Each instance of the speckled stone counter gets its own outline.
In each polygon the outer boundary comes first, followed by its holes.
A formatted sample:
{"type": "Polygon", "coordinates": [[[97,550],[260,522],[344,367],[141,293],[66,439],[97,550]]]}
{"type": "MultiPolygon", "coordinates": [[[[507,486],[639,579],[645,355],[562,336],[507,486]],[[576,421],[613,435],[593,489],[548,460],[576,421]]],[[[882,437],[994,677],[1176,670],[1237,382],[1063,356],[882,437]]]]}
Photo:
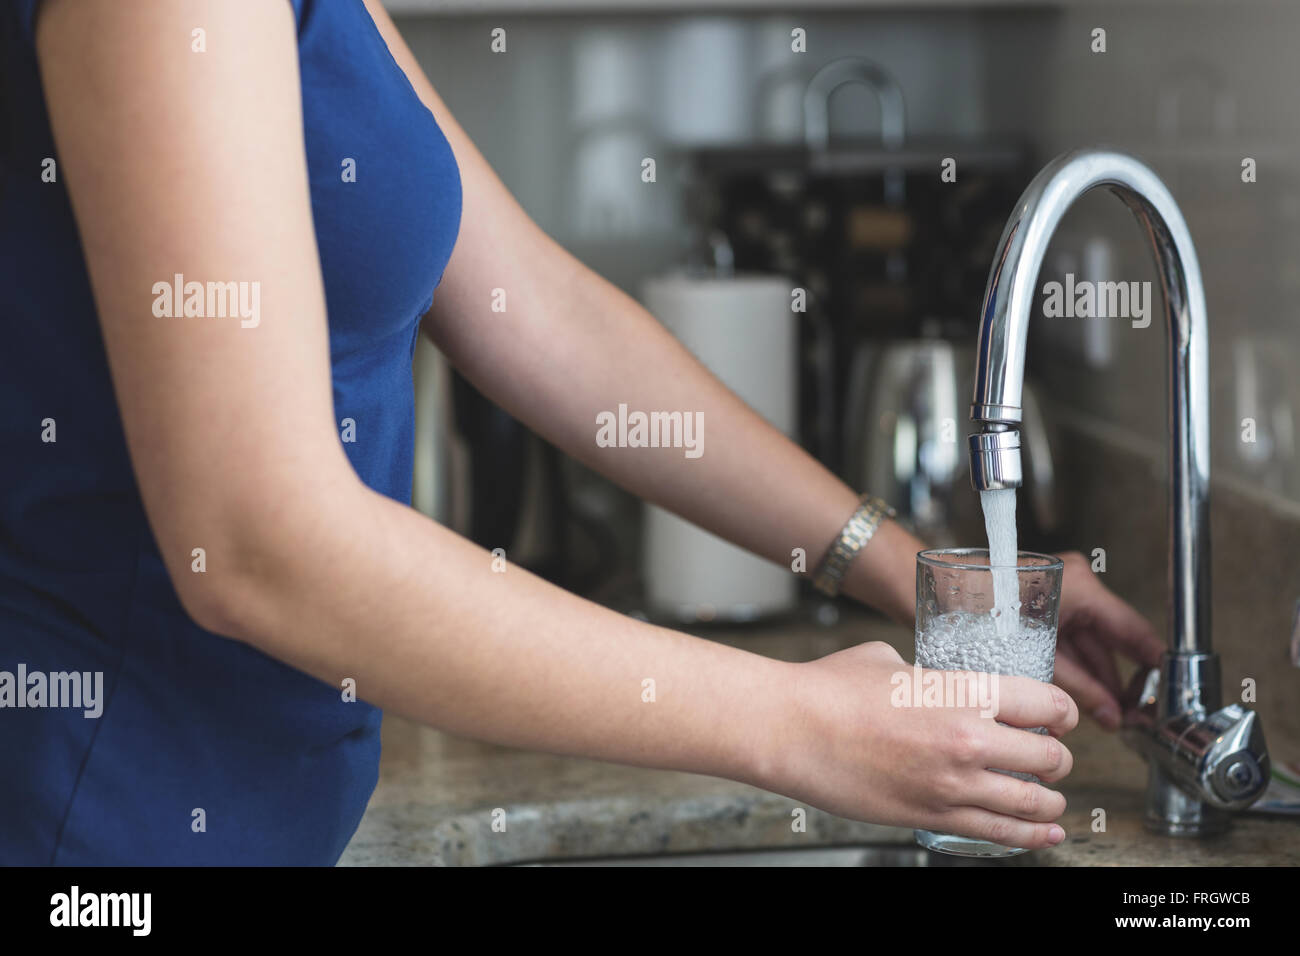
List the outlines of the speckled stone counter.
{"type": "Polygon", "coordinates": [[[1060,823],[1067,830],[1067,840],[1058,847],[1032,854],[1032,863],[1047,866],[1300,866],[1300,822],[1295,818],[1267,817],[1249,813],[1235,815],[1228,831],[1218,836],[1198,839],[1167,837],[1146,832],[1142,823],[1144,786],[1082,786],[1067,779],[1061,788],[1070,803],[1060,823]],[[1106,831],[1097,833],[1091,830],[1094,807],[1106,810],[1106,831]]]}
{"type": "MultiPolygon", "coordinates": [[[[805,832],[795,832],[791,824],[798,802],[737,783],[699,775],[632,768],[595,761],[529,753],[460,740],[398,718],[385,719],[381,780],[359,829],[344,855],[341,865],[487,865],[551,859],[850,844],[911,844],[911,830],[853,822],[808,808],[805,832]]],[[[1039,865],[1297,865],[1300,861],[1300,821],[1239,816],[1228,834],[1207,841],[1158,837],[1143,830],[1141,820],[1145,765],[1116,738],[1087,724],[1065,738],[1075,758],[1075,770],[1061,787],[1070,804],[1062,823],[1069,837],[1061,846],[1019,858],[1039,865]],[[1105,810],[1106,831],[1092,832],[1095,808],[1105,810]]],[[[811,659],[866,640],[888,640],[910,661],[911,633],[873,617],[855,614],[830,629],[802,623],[709,633],[711,637],[774,657],[791,660],[811,659]]]]}

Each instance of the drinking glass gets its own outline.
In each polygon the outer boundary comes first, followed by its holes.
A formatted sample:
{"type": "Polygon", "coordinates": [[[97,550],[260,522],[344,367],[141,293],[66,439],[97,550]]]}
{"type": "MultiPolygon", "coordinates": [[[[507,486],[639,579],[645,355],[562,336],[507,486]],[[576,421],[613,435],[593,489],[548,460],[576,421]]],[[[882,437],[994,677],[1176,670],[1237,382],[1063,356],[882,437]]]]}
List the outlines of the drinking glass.
{"type": "MultiPolygon", "coordinates": [[[[920,667],[938,670],[954,670],[1027,677],[1049,683],[1053,677],[1060,592],[1063,564],[1054,556],[1018,551],[1016,567],[991,568],[988,549],[946,549],[921,551],[917,557],[916,662],[920,667]],[[994,607],[994,577],[997,572],[1010,585],[1014,574],[1014,590],[1007,588],[1019,601],[1018,618],[1002,620],[1002,610],[994,607]]],[[[982,857],[1011,857],[1026,851],[976,839],[918,829],[914,831],[917,842],[926,848],[954,855],[982,857]]],[[[998,771],[1036,782],[1034,775],[1008,771],[998,771]]],[[[1045,728],[1033,728],[1033,732],[1045,733],[1045,728]]]]}

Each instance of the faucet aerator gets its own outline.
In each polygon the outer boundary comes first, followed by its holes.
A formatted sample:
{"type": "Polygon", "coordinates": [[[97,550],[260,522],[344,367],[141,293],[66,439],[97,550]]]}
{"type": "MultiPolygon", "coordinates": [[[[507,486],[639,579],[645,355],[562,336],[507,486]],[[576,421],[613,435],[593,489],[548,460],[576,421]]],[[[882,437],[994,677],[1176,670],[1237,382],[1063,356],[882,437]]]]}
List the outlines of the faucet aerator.
{"type": "Polygon", "coordinates": [[[1022,482],[1022,470],[1019,429],[1005,429],[983,431],[969,436],[970,470],[972,485],[977,492],[1020,488],[1022,482]]]}

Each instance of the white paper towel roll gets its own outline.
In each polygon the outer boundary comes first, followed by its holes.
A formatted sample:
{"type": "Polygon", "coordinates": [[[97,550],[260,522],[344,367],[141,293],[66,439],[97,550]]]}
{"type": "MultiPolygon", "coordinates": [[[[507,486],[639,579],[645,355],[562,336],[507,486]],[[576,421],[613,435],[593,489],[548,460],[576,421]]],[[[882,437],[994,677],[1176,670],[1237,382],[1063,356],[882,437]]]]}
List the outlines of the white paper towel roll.
{"type": "MultiPolygon", "coordinates": [[[[788,437],[795,438],[797,418],[797,324],[791,308],[791,281],[774,277],[701,278],[677,275],[649,279],[642,294],[647,308],[728,387],[788,437]]],[[[748,620],[791,608],[797,597],[797,581],[789,570],[754,556],[658,507],[647,505],[643,552],[648,603],[654,611],[683,619],[748,620]]],[[[704,454],[727,438],[709,430],[706,419],[704,454]]]]}

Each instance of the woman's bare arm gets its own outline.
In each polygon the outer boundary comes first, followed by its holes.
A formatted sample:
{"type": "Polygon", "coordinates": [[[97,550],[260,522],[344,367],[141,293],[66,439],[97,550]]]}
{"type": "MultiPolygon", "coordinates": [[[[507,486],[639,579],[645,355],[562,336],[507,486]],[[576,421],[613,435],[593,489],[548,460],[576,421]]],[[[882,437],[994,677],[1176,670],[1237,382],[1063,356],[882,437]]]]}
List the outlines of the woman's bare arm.
{"type": "MultiPolygon", "coordinates": [[[[294,25],[289,4],[256,0],[45,0],[37,38],[47,103],[82,240],[131,457],[151,525],[184,608],[205,628],[239,639],[334,686],[352,677],[362,697],[440,728],[504,744],[722,775],[758,784],[847,816],[979,835],[1026,847],[1057,842],[1063,799],[1044,788],[983,769],[995,765],[1058,779],[1070,770],[1070,754],[1055,738],[1019,733],[967,708],[901,710],[890,705],[891,677],[904,663],[885,645],[865,645],[810,664],[786,664],[626,618],[561,591],[517,567],[496,574],[490,555],[408,508],[366,489],[349,466],[334,428],[324,301],[312,225],[302,134],[294,25]],[[261,322],[246,329],[237,320],[161,318],[152,314],[153,286],[178,272],[203,281],[257,281],[261,287],[261,322]],[[191,54],[188,36],[196,24],[208,31],[207,53],[191,54]],[[195,547],[206,549],[206,573],[190,570],[195,547]]],[[[1010,678],[1003,682],[999,720],[1064,732],[1078,716],[1066,694],[1035,682],[1010,678]]]]}

